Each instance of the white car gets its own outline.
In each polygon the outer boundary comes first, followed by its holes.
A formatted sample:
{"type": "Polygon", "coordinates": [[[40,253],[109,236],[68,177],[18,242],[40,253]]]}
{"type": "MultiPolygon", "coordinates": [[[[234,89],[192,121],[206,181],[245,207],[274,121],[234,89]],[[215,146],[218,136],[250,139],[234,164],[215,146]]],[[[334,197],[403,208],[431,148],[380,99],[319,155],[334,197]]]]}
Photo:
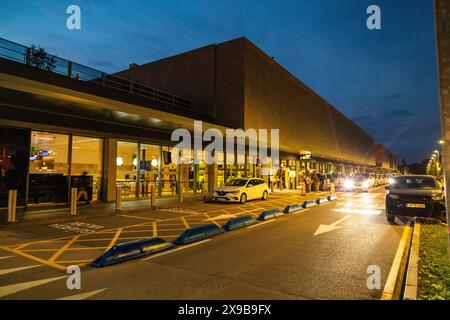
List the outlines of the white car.
{"type": "Polygon", "coordinates": [[[213,200],[227,202],[237,202],[244,203],[249,200],[257,199],[268,200],[269,188],[263,179],[255,178],[236,178],[229,181],[223,186],[214,190],[213,196],[213,200]]]}

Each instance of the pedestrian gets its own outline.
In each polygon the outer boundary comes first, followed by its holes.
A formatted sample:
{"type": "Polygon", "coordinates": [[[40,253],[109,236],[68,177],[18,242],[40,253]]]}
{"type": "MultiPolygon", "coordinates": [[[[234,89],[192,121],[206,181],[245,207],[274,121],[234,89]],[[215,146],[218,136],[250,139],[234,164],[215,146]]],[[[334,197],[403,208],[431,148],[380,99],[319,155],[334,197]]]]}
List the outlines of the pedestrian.
{"type": "Polygon", "coordinates": [[[320,190],[320,181],[318,176],[316,174],[314,177],[314,190],[315,192],[319,192],[320,190]]]}
{"type": "Polygon", "coordinates": [[[84,171],[82,175],[78,180],[78,192],[77,201],[78,201],[83,197],[87,204],[89,204],[89,194],[88,192],[90,183],[89,182],[89,178],[86,171],[84,171]]]}
{"type": "Polygon", "coordinates": [[[310,175],[308,174],[306,178],[306,191],[307,193],[311,192],[311,185],[312,181],[310,175]]]}

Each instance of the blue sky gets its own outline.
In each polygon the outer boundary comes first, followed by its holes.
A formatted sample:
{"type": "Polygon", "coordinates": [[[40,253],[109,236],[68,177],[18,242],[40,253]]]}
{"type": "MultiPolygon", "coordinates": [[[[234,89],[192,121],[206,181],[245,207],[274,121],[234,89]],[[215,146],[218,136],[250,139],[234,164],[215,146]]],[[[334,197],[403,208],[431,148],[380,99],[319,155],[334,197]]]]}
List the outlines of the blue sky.
{"type": "Polygon", "coordinates": [[[109,72],[125,69],[131,62],[144,63],[213,43],[218,43],[242,36],[248,38],[311,88],[335,106],[374,137],[378,143],[382,143],[409,162],[422,160],[434,150],[440,137],[440,128],[435,48],[433,1],[429,0],[355,0],[239,1],[231,0],[217,1],[141,0],[129,1],[86,0],[61,1],[1,0],[0,5],[0,36],[25,45],[38,44],[61,57],[109,72]],[[66,25],[66,7],[75,3],[81,7],[81,30],[67,30],[66,25]],[[372,4],[380,5],[382,30],[370,30],[366,29],[366,8],[372,4]]]}

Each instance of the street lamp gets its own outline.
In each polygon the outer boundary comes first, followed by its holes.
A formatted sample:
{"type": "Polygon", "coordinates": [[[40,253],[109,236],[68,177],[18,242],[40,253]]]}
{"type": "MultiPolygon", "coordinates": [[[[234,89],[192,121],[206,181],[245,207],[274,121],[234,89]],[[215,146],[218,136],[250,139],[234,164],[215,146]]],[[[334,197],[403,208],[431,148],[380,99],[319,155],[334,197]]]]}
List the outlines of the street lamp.
{"type": "Polygon", "coordinates": [[[445,143],[445,141],[441,139],[442,140],[440,140],[437,142],[441,145],[445,143]]]}

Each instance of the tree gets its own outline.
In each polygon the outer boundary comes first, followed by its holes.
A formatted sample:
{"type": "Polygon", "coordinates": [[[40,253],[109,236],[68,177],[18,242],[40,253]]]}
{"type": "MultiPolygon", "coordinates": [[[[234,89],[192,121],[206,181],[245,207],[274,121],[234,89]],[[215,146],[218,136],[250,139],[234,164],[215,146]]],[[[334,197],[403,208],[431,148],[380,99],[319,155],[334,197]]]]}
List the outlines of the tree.
{"type": "Polygon", "coordinates": [[[56,57],[47,53],[45,49],[41,47],[34,44],[32,44],[30,52],[30,65],[47,71],[53,71],[53,70],[56,66],[56,57]]]}

